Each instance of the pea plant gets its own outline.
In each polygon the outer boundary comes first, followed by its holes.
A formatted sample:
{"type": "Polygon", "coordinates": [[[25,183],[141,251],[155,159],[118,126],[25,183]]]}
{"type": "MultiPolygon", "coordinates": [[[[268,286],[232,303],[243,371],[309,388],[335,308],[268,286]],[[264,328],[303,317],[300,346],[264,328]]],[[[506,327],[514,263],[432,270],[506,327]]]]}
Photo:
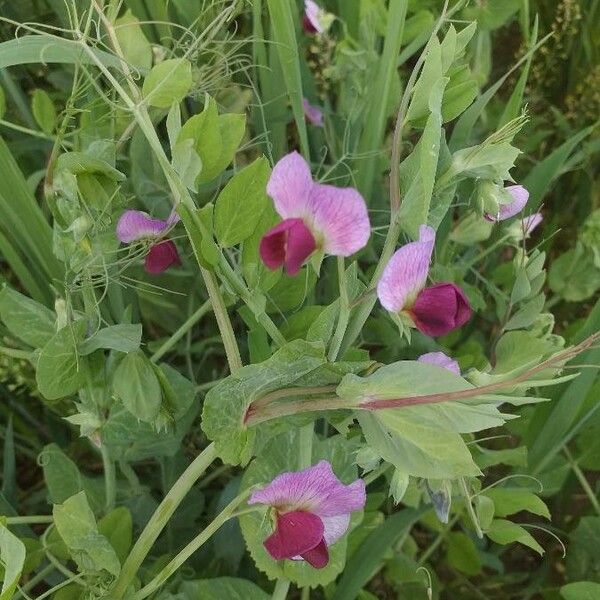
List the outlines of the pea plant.
{"type": "MultiPolygon", "coordinates": [[[[60,26],[1,18],[11,37],[0,44],[0,64],[50,68],[62,94],[35,91],[32,104],[45,154],[37,179],[25,180],[11,154],[2,149],[2,171],[15,190],[0,243],[12,270],[0,294],[4,351],[30,394],[5,435],[5,481],[17,466],[25,423],[39,428],[43,448],[34,455],[44,476],[39,488],[20,503],[5,482],[0,499],[0,552],[5,577],[0,598],[109,599],[273,598],[382,599],[393,584],[373,578],[392,559],[405,592],[438,598],[441,588],[435,559],[442,548],[462,573],[497,565],[502,548],[520,544],[541,555],[549,528],[510,518],[524,512],[550,519],[539,487],[541,470],[526,470],[525,447],[512,444],[522,418],[530,419],[552,386],[578,380],[570,360],[583,364],[598,341],[598,308],[569,340],[555,332],[554,316],[546,308],[546,255],[539,240],[540,201],[514,173],[519,135],[529,121],[523,98],[531,58],[544,42],[533,23],[525,53],[485,92],[472,59],[486,21],[468,2],[419,4],[405,0],[322,5],[281,0],[174,2],[138,11],[136,2],[64,2],[60,26]],[[501,114],[490,123],[487,107],[521,71],[501,114]]],[[[551,452],[537,452],[536,465],[547,464],[568,440],[551,452]]]]}

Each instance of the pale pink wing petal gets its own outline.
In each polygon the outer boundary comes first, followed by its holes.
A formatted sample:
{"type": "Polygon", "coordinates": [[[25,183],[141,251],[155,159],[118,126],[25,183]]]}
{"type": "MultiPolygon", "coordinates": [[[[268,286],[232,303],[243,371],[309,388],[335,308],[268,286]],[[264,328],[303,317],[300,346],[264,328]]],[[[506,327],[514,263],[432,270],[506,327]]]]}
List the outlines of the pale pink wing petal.
{"type": "Polygon", "coordinates": [[[453,359],[442,352],[430,352],[419,356],[418,361],[439,366],[460,375],[460,368],[458,362],[453,359]]]}
{"type": "Polygon", "coordinates": [[[325,496],[314,509],[314,512],[322,518],[344,515],[363,508],[366,501],[365,483],[361,478],[348,485],[343,485],[331,471],[332,479],[330,479],[329,488],[326,498],[325,496]]]}
{"type": "Polygon", "coordinates": [[[420,236],[418,241],[408,243],[396,251],[386,266],[377,286],[377,294],[382,305],[389,311],[398,312],[404,308],[407,303],[413,301],[416,295],[424,286],[426,282],[435,241],[435,232],[431,227],[424,225],[420,227],[420,236]]]}
{"type": "Polygon", "coordinates": [[[339,188],[328,185],[315,184],[311,191],[309,201],[309,219],[317,233],[317,237],[322,236],[322,247],[326,254],[341,256],[350,256],[362,248],[367,244],[370,234],[370,224],[366,204],[360,193],[353,188],[339,188]]]}
{"type": "Polygon", "coordinates": [[[539,213],[534,213],[524,218],[522,221],[523,230],[527,236],[528,235],[531,234],[535,228],[537,228],[539,224],[543,221],[543,214],[539,213]]]}
{"type": "Polygon", "coordinates": [[[310,123],[316,126],[320,127],[324,127],[323,115],[323,111],[318,107],[313,105],[305,98],[303,98],[302,104],[305,116],[310,123]]]}
{"type": "Polygon", "coordinates": [[[159,219],[154,219],[142,211],[134,210],[127,210],[120,217],[116,227],[116,235],[120,242],[129,243],[145,238],[158,238],[168,227],[168,223],[159,219]]]}
{"type": "Polygon", "coordinates": [[[321,517],[324,527],[324,538],[327,545],[329,546],[333,544],[345,534],[349,526],[350,520],[350,513],[346,514],[329,517],[321,517]]]}
{"type": "Polygon", "coordinates": [[[322,461],[317,464],[299,472],[288,472],[277,476],[265,487],[252,493],[247,503],[252,504],[262,504],[290,509],[310,511],[327,499],[331,489],[332,483],[339,482],[333,473],[331,466],[328,462],[322,461]]]}
{"type": "Polygon", "coordinates": [[[323,25],[321,23],[319,17],[320,11],[320,7],[312,0],[305,0],[305,16],[308,21],[314,30],[319,33],[323,33],[324,31],[323,25]]]}
{"type": "Polygon", "coordinates": [[[292,152],[278,161],[273,168],[267,187],[267,193],[273,200],[276,211],[283,219],[292,218],[303,218],[306,213],[309,196],[313,183],[309,165],[297,152],[292,152]]]}
{"type": "Polygon", "coordinates": [[[513,198],[513,202],[499,206],[499,213],[497,216],[497,220],[502,221],[510,218],[521,212],[526,205],[529,197],[529,193],[522,185],[513,185],[505,188],[513,198]]]}
{"type": "Polygon", "coordinates": [[[277,560],[291,559],[315,548],[323,540],[324,526],[320,518],[316,515],[309,512],[299,511],[292,511],[278,516],[275,532],[264,541],[264,546],[272,557],[277,560]]]}

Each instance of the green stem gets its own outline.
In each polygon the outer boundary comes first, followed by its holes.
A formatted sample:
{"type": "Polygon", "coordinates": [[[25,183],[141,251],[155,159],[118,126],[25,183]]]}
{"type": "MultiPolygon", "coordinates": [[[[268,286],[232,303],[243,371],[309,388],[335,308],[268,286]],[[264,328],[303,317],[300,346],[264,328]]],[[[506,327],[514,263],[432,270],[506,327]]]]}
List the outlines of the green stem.
{"type": "Polygon", "coordinates": [[[7,517],[6,521],[8,525],[19,525],[42,524],[49,524],[53,523],[53,515],[37,515],[35,516],[27,516],[7,517]]]}
{"type": "Polygon", "coordinates": [[[479,538],[483,538],[483,532],[476,514],[475,513],[471,500],[471,497],[466,484],[465,478],[461,477],[459,480],[460,487],[464,498],[466,508],[476,532],[476,533],[479,538]]]}
{"type": "Polygon", "coordinates": [[[510,237],[509,235],[505,235],[498,240],[490,246],[481,252],[470,261],[459,264],[459,267],[465,270],[467,270],[479,262],[484,258],[494,251],[498,247],[506,242],[510,237]]]}
{"type": "Polygon", "coordinates": [[[116,473],[114,460],[111,458],[109,448],[103,442],[100,449],[102,458],[104,475],[105,491],[105,509],[106,513],[110,512],[114,509],[116,501],[116,473]]]}
{"type": "Polygon", "coordinates": [[[314,423],[312,422],[300,428],[299,433],[299,452],[298,457],[300,469],[305,469],[311,466],[312,462],[312,449],[314,434],[314,423]]]}
{"type": "Polygon", "coordinates": [[[566,446],[563,449],[565,455],[572,469],[580,483],[596,513],[600,516],[600,504],[597,497],[579,466],[566,446]]]}
{"type": "Polygon", "coordinates": [[[8,347],[0,346],[0,354],[2,354],[16,358],[28,360],[31,360],[32,353],[28,351],[16,349],[8,347]]]}
{"type": "MultiPolygon", "coordinates": [[[[27,128],[11,122],[1,119],[0,120],[0,126],[6,127],[13,130],[35,137],[51,142],[55,142],[56,138],[43,132],[27,128]]],[[[62,139],[61,143],[66,147],[73,147],[72,143],[62,139]]]]}
{"type": "Polygon", "coordinates": [[[420,557],[418,561],[418,566],[422,566],[439,546],[443,541],[454,526],[458,521],[460,517],[460,514],[457,514],[447,523],[443,531],[441,531],[434,541],[427,548],[420,557]]]}
{"type": "Polygon", "coordinates": [[[270,600],[285,600],[287,596],[290,585],[290,581],[283,578],[279,578],[276,582],[274,590],[270,600]]]}
{"type": "Polygon", "coordinates": [[[186,562],[188,558],[200,548],[220,527],[234,515],[236,509],[248,496],[251,490],[245,490],[227,505],[225,509],[197,536],[167,564],[149,584],[132,596],[132,600],[142,600],[155,592],[186,562]]]}
{"type": "Polygon", "coordinates": [[[156,363],[182,339],[187,334],[189,330],[201,320],[203,316],[209,312],[211,308],[211,301],[207,300],[170,336],[150,358],[152,362],[156,363]]]}
{"type": "Polygon", "coordinates": [[[344,336],[348,325],[350,314],[350,306],[345,274],[345,262],[344,257],[337,257],[338,282],[340,295],[340,307],[337,325],[332,340],[328,355],[329,362],[334,362],[338,358],[344,336]]]}
{"type": "Polygon", "coordinates": [[[112,599],[117,600],[123,598],[147,554],[175,511],[192,487],[216,457],[215,445],[211,443],[192,463],[184,472],[172,487],[148,522],[124,563],[120,574],[112,591],[112,599]]]}
{"type": "Polygon", "coordinates": [[[301,600],[310,600],[310,587],[308,586],[303,588],[302,587],[301,596],[301,600]]]}
{"type": "Polygon", "coordinates": [[[27,593],[34,588],[40,583],[45,580],[48,575],[56,570],[53,564],[48,564],[38,573],[33,577],[14,594],[13,600],[17,600],[23,596],[27,598],[27,593]]]}
{"type": "Polygon", "coordinates": [[[80,580],[86,576],[83,574],[77,574],[72,577],[60,583],[43,593],[42,595],[38,596],[36,600],[42,600],[49,597],[59,590],[68,585],[72,583],[77,583],[81,586],[80,580]]]}

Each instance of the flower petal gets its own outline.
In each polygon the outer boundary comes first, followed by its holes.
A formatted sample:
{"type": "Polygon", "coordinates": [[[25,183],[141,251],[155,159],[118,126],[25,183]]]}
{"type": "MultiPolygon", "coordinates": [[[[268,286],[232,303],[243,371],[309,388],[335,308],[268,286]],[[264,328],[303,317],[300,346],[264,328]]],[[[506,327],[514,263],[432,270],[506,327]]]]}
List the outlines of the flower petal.
{"type": "Polygon", "coordinates": [[[453,359],[442,352],[431,352],[421,355],[417,360],[420,362],[431,364],[441,367],[460,375],[460,368],[458,362],[453,359]]]}
{"type": "Polygon", "coordinates": [[[426,282],[435,241],[435,231],[428,226],[422,224],[418,241],[408,243],[395,252],[385,268],[377,286],[377,292],[380,302],[388,311],[399,312],[408,304],[413,301],[417,294],[424,286],[426,282]]]}
{"type": "Polygon", "coordinates": [[[176,247],[173,241],[169,240],[165,240],[153,245],[152,245],[145,259],[145,270],[151,274],[160,274],[172,266],[182,264],[176,247]]]}
{"type": "Polygon", "coordinates": [[[470,305],[463,291],[453,283],[440,283],[425,289],[420,292],[411,308],[410,313],[417,327],[421,332],[433,337],[444,335],[461,326],[469,320],[472,313],[470,305]]]}
{"type": "Polygon", "coordinates": [[[275,560],[291,559],[298,555],[302,555],[318,546],[323,540],[324,526],[321,520],[317,515],[303,511],[293,511],[277,515],[277,522],[275,530],[264,542],[264,547],[275,560]]]}
{"type": "Polygon", "coordinates": [[[268,268],[274,270],[285,264],[287,274],[296,275],[305,261],[316,249],[316,242],[311,232],[301,219],[286,219],[266,233],[261,240],[259,249],[262,260],[268,268]]]}
{"type": "Polygon", "coordinates": [[[313,183],[309,165],[297,152],[292,152],[278,161],[272,171],[267,187],[267,193],[273,200],[276,211],[283,219],[294,218],[302,218],[306,215],[309,196],[313,183]]]}
{"type": "Polygon", "coordinates": [[[324,540],[329,547],[342,537],[348,529],[350,521],[350,514],[349,513],[341,515],[326,517],[320,517],[324,525],[324,540]]]}
{"type": "Polygon", "coordinates": [[[529,197],[529,193],[522,185],[513,185],[505,187],[505,190],[513,197],[513,201],[507,204],[501,204],[497,215],[485,214],[486,219],[497,222],[506,220],[514,216],[522,211],[526,205],[529,197]]]}
{"type": "Polygon", "coordinates": [[[321,461],[317,464],[301,471],[284,473],[274,478],[272,482],[262,489],[255,491],[247,503],[252,504],[258,503],[273,506],[281,511],[300,510],[313,512],[321,517],[326,517],[346,514],[363,507],[366,499],[364,482],[360,479],[347,486],[340,482],[333,472],[331,465],[326,461],[321,461]]]}
{"type": "Polygon", "coordinates": [[[318,236],[322,236],[322,247],[325,253],[338,256],[350,256],[365,246],[370,238],[370,223],[365,201],[359,192],[353,188],[340,188],[328,185],[314,184],[309,196],[309,218],[318,236]]]}
{"type": "Polygon", "coordinates": [[[302,102],[304,114],[307,120],[312,124],[319,127],[324,127],[323,115],[323,111],[318,107],[310,104],[307,98],[303,98],[302,102]]]}
{"type": "Polygon", "coordinates": [[[530,235],[537,226],[543,221],[543,217],[542,213],[534,213],[526,217],[522,220],[522,224],[523,230],[526,236],[530,235]]]}
{"type": "Polygon", "coordinates": [[[136,210],[127,210],[120,217],[116,227],[116,235],[120,242],[129,243],[145,238],[158,238],[168,227],[167,222],[157,219],[151,218],[147,213],[136,210]]]}
{"type": "Polygon", "coordinates": [[[320,21],[319,17],[321,10],[319,6],[312,0],[305,0],[305,18],[306,22],[305,25],[305,30],[310,32],[324,33],[324,27],[320,21]]]}
{"type": "Polygon", "coordinates": [[[329,554],[327,545],[325,541],[321,539],[321,542],[314,548],[302,554],[301,557],[313,567],[317,569],[323,568],[328,565],[329,559],[329,554]]]}

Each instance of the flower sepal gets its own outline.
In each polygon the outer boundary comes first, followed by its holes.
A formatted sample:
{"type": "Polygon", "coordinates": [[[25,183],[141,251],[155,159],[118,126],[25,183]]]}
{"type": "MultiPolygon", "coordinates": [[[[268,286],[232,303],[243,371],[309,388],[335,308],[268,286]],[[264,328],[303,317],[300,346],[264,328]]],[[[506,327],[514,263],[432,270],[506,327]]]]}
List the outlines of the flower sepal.
{"type": "Polygon", "coordinates": [[[392,320],[397,326],[400,337],[405,339],[409,345],[411,342],[411,329],[415,327],[414,322],[408,313],[404,311],[397,313],[389,313],[392,320]]]}

